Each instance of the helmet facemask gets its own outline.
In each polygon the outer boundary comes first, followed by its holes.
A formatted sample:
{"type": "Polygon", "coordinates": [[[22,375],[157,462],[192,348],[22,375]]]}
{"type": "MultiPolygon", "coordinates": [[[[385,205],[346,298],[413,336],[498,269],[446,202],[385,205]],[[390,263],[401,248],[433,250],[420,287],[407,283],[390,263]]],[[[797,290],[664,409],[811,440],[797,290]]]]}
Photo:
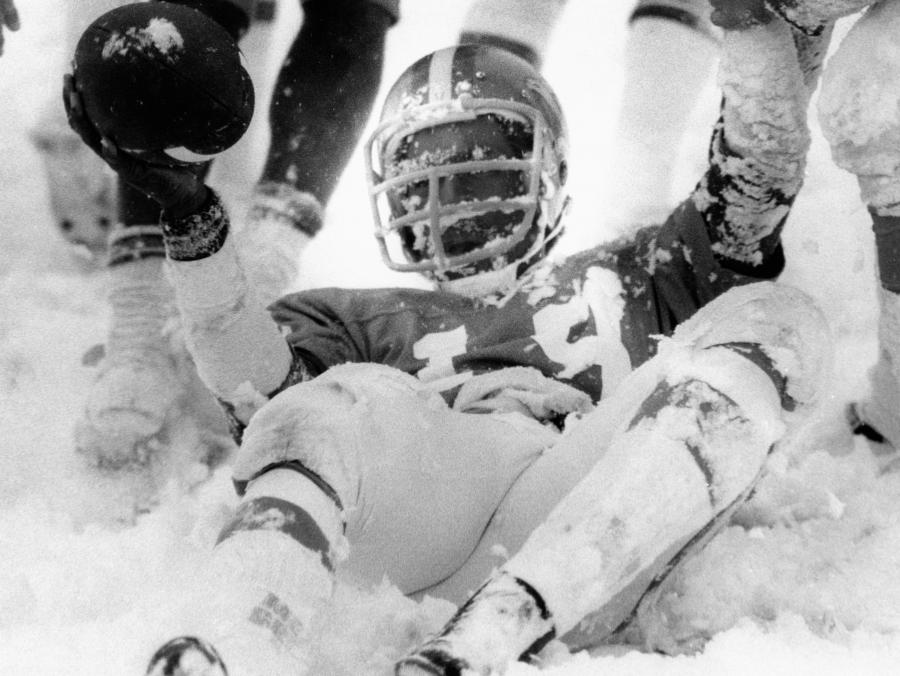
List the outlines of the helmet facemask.
{"type": "Polygon", "coordinates": [[[366,148],[377,237],[385,263],[393,270],[419,272],[445,288],[475,296],[505,289],[542,256],[559,231],[559,214],[563,201],[564,166],[560,168],[552,149],[546,124],[537,109],[516,101],[464,97],[416,108],[397,119],[389,119],[376,130],[366,148]]]}

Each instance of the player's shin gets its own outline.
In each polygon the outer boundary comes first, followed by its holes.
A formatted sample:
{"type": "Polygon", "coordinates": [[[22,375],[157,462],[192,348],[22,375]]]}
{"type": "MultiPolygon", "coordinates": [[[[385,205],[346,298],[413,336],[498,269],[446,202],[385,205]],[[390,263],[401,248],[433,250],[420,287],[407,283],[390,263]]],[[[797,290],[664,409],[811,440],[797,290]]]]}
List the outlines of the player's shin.
{"type": "Polygon", "coordinates": [[[197,598],[185,612],[178,625],[183,635],[168,642],[153,657],[147,671],[149,676],[178,673],[190,676],[217,672],[201,670],[216,666],[225,673],[243,676],[299,675],[307,673],[310,641],[318,614],[331,595],[334,583],[333,568],[343,540],[341,510],[319,484],[295,470],[275,468],[252,480],[234,516],[223,528],[207,565],[200,571],[197,598]],[[172,665],[178,665],[182,671],[172,671],[172,665]]]}

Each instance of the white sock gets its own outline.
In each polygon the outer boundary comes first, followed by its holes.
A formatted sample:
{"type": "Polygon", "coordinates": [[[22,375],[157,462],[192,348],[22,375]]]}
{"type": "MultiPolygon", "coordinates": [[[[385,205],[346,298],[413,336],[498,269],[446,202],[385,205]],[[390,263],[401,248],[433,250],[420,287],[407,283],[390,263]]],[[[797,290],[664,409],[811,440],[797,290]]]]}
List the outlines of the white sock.
{"type": "Polygon", "coordinates": [[[233,522],[223,530],[222,539],[213,551],[208,567],[203,572],[198,606],[192,610],[200,614],[188,619],[188,631],[202,632],[201,637],[211,642],[222,657],[230,673],[264,676],[279,673],[303,673],[317,614],[331,597],[334,582],[332,569],[323,564],[322,555],[301,544],[291,533],[290,525],[305,514],[312,518],[335,552],[342,544],[342,521],[336,505],[320,488],[301,474],[292,470],[272,470],[251,482],[233,522]]]}
{"type": "Polygon", "coordinates": [[[139,363],[151,366],[169,363],[171,358],[168,338],[166,334],[168,323],[174,319],[174,291],[163,272],[164,258],[154,256],[118,264],[108,268],[109,286],[108,299],[112,314],[106,348],[108,364],[129,363],[139,363]]]}
{"type": "Polygon", "coordinates": [[[666,19],[645,17],[636,20],[630,27],[625,56],[625,80],[612,163],[612,180],[607,201],[618,220],[643,224],[663,221],[674,205],[672,191],[673,173],[699,94],[711,80],[718,50],[714,39],[700,30],[666,19]]]}

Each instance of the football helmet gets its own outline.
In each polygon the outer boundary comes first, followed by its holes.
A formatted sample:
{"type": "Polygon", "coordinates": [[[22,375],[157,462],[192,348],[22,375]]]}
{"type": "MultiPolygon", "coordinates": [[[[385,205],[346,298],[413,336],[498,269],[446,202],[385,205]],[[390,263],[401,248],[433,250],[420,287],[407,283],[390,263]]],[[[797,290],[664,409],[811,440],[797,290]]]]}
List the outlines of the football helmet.
{"type": "Polygon", "coordinates": [[[567,201],[565,190],[567,167],[567,131],[561,108],[549,84],[528,62],[500,48],[483,45],[461,45],[439,50],[418,60],[402,74],[385,99],[380,123],[366,144],[365,156],[377,237],[385,263],[393,270],[420,272],[445,288],[470,295],[481,295],[507,287],[544,256],[562,231],[562,217],[567,201]]]}

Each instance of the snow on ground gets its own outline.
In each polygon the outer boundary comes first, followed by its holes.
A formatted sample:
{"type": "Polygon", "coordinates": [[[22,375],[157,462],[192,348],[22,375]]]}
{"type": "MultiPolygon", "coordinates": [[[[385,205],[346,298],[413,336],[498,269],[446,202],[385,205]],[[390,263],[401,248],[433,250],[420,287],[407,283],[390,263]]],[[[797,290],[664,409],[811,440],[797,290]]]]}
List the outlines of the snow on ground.
{"type": "MultiPolygon", "coordinates": [[[[0,673],[18,676],[140,674],[153,648],[170,634],[166,615],[173,600],[183,597],[188,570],[202,561],[234,500],[226,466],[205,478],[203,467],[186,464],[175,481],[160,489],[160,505],[131,524],[121,521],[138,486],[133,479],[104,480],[88,473],[73,452],[71,430],[93,374],[81,357],[106,334],[102,271],[72,253],[53,229],[39,159],[25,136],[45,101],[57,98],[64,57],[60,4],[51,0],[19,0],[23,29],[9,37],[0,65],[0,533],[0,673]]],[[[822,412],[797,444],[776,456],[771,473],[740,517],[672,580],[661,602],[661,623],[670,639],[705,648],[693,656],[669,657],[623,649],[571,656],[557,646],[546,652],[545,674],[895,674],[900,650],[900,471],[891,471],[892,456],[848,435],[841,420],[843,404],[866,393],[866,370],[874,359],[874,264],[867,219],[852,178],[834,168],[820,135],[816,132],[807,181],[786,232],[789,266],[784,279],[809,291],[827,311],[838,343],[833,390],[822,412]]],[[[598,188],[614,168],[603,160],[610,150],[619,88],[627,4],[571,0],[545,69],[569,113],[574,149],[572,247],[611,234],[620,224],[606,222],[598,188]]],[[[393,660],[421,635],[439,626],[453,609],[443,602],[412,603],[388,585],[369,591],[342,590],[312,654],[315,674],[388,674],[393,660]]],[[[358,154],[338,190],[325,232],[306,253],[303,283],[388,284],[399,280],[382,272],[371,234],[358,154]]],[[[405,20],[391,32],[385,78],[387,84],[416,56],[452,41],[466,3],[417,0],[404,3],[405,20]]],[[[679,191],[686,193],[702,165],[707,126],[716,103],[711,89],[679,175],[679,191]]],[[[174,432],[173,455],[197,442],[196,431],[185,425],[174,432]]],[[[516,665],[511,674],[537,674],[533,667],[516,665]]],[[[283,46],[289,27],[276,33],[274,43],[283,46]]],[[[232,168],[252,151],[220,164],[232,168]]],[[[240,185],[240,174],[219,179],[240,185]]]]}

